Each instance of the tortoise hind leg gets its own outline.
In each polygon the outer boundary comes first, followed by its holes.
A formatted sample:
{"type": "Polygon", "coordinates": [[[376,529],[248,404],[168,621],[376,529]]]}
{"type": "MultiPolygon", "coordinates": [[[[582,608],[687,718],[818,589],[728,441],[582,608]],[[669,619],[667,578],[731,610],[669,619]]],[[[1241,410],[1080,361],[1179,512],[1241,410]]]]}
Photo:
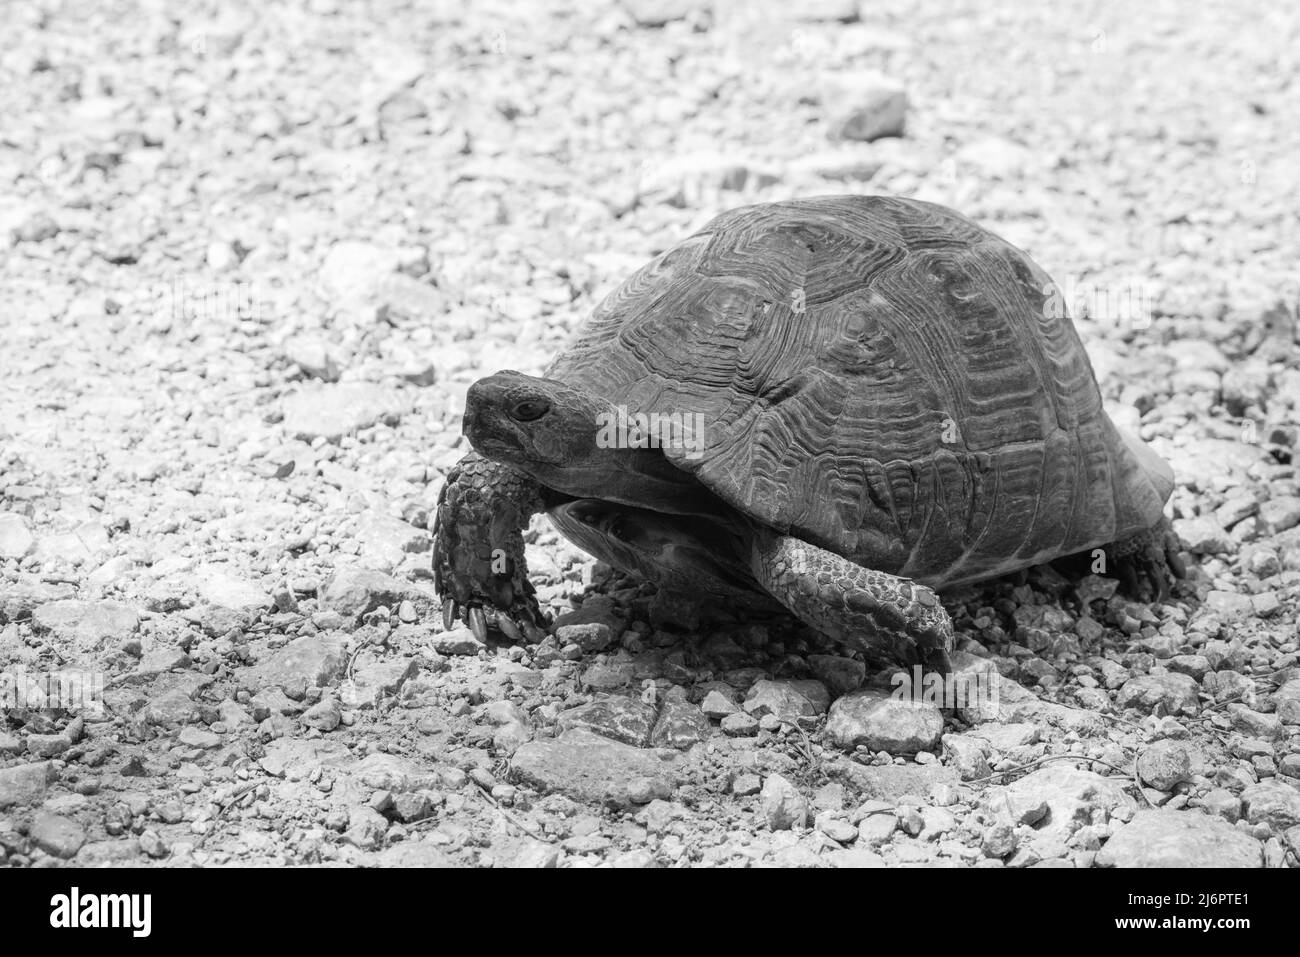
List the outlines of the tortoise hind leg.
{"type": "Polygon", "coordinates": [[[1162,601],[1169,596],[1171,579],[1184,579],[1188,575],[1179,554],[1180,544],[1167,519],[1163,518],[1156,524],[1137,534],[1108,546],[1104,551],[1113,563],[1110,573],[1119,580],[1126,593],[1140,600],[1147,601],[1153,599],[1162,601]]]}
{"type": "Polygon", "coordinates": [[[834,553],[794,537],[760,530],[755,537],[751,560],[752,570],[759,583],[800,619],[830,637],[861,647],[870,654],[891,658],[907,666],[919,664],[929,671],[941,674],[951,673],[950,653],[954,639],[951,620],[932,590],[909,580],[863,567],[834,553]]]}

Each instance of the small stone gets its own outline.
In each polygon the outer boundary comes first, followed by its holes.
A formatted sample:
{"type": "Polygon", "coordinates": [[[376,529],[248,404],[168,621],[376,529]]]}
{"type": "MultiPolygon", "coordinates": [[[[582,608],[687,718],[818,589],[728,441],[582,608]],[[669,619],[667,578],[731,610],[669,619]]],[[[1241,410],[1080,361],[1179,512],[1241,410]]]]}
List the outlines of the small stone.
{"type": "Polygon", "coordinates": [[[650,744],[655,747],[668,747],[682,750],[687,749],[707,738],[711,730],[709,719],[699,707],[684,700],[669,698],[663,705],[650,737],[650,744]]]}
{"type": "Polygon", "coordinates": [[[1210,669],[1209,661],[1205,656],[1197,654],[1185,655],[1175,655],[1165,663],[1168,670],[1175,673],[1187,675],[1199,682],[1210,669]]]}
{"type": "Polygon", "coordinates": [[[250,679],[254,687],[267,688],[279,687],[290,697],[299,700],[304,696],[308,688],[324,687],[341,673],[346,663],[343,643],[336,638],[324,635],[303,635],[277,651],[252,669],[250,679]]]}
{"type": "Polygon", "coordinates": [[[1198,685],[1195,680],[1185,674],[1167,673],[1160,675],[1142,675],[1126,681],[1117,694],[1117,703],[1122,708],[1131,708],[1147,713],[1154,713],[1157,707],[1162,707],[1166,713],[1175,715],[1184,713],[1192,715],[1199,713],[1198,685]]]}
{"type": "Polygon", "coordinates": [[[951,763],[958,771],[963,781],[971,781],[987,777],[992,773],[985,753],[986,743],[975,737],[957,734],[944,734],[941,739],[945,754],[951,763]]]}
{"type": "Polygon", "coordinates": [[[721,719],[721,730],[727,735],[733,737],[751,737],[757,734],[759,730],[759,721],[749,714],[742,712],[738,712],[721,719]]]}
{"type": "Polygon", "coordinates": [[[364,850],[377,848],[381,845],[389,826],[388,822],[379,812],[368,806],[352,808],[348,817],[348,826],[343,835],[343,840],[364,850]]]}
{"type": "Polygon", "coordinates": [[[884,751],[891,754],[908,755],[935,748],[943,729],[943,714],[937,707],[895,697],[873,689],[864,689],[838,698],[831,708],[825,729],[828,737],[840,748],[848,751],[862,745],[873,751],[884,751]]]}
{"type": "Polygon", "coordinates": [[[434,650],[439,654],[453,656],[475,656],[481,651],[485,650],[486,646],[479,641],[468,627],[460,627],[447,632],[441,633],[435,636],[433,643],[434,650]]]}
{"type": "Polygon", "coordinates": [[[1190,750],[1181,741],[1161,740],[1154,743],[1141,752],[1137,759],[1136,766],[1139,777],[1149,786],[1161,791],[1170,791],[1176,785],[1190,778],[1191,769],[1190,750]]]}
{"type": "Polygon", "coordinates": [[[1015,829],[1009,822],[998,822],[986,829],[981,840],[981,849],[986,857],[1002,859],[1015,852],[1017,845],[1017,837],[1015,829]]]}
{"type": "Polygon", "coordinates": [[[156,831],[146,830],[138,837],[138,843],[141,851],[151,858],[160,859],[167,857],[171,851],[169,846],[156,831]]]}
{"type": "Polygon", "coordinates": [[[835,139],[868,142],[885,137],[898,137],[904,135],[908,100],[904,87],[896,81],[876,72],[862,71],[858,72],[840,73],[835,80],[835,89],[824,97],[830,109],[837,112],[838,117],[831,125],[830,136],[835,139]]]}
{"type": "Polygon", "coordinates": [[[734,780],[732,786],[732,793],[740,797],[750,796],[759,793],[762,787],[762,783],[758,775],[752,774],[739,774],[734,780]]]}
{"type": "Polygon", "coordinates": [[[1192,554],[1205,555],[1230,555],[1235,549],[1235,544],[1225,529],[1213,518],[1206,516],[1177,520],[1172,523],[1175,532],[1192,554]]]}
{"type": "Polygon", "coordinates": [[[0,769],[0,808],[15,806],[24,806],[37,803],[43,799],[48,785],[54,781],[55,775],[53,768],[48,762],[22,764],[0,769]]]}
{"type": "Polygon", "coordinates": [[[515,752],[510,767],[513,783],[527,785],[544,792],[558,792],[580,802],[620,806],[648,803],[656,798],[669,799],[674,789],[676,772],[673,762],[665,760],[654,753],[617,742],[582,729],[573,729],[552,740],[528,742],[515,752]]]}
{"type": "Polygon", "coordinates": [[[31,214],[12,230],[13,239],[19,243],[40,243],[59,235],[60,227],[56,220],[44,211],[38,211],[31,214]]]}
{"type": "Polygon", "coordinates": [[[1285,730],[1279,717],[1275,714],[1265,714],[1238,703],[1230,703],[1226,710],[1234,728],[1249,736],[1271,741],[1279,740],[1285,736],[1285,730]]]}
{"type": "Polygon", "coordinates": [[[27,739],[27,751],[34,757],[41,759],[54,758],[68,750],[73,743],[66,734],[30,734],[27,739]]]}
{"type": "Polygon", "coordinates": [[[813,673],[830,691],[833,697],[838,697],[856,690],[862,683],[865,677],[866,666],[864,662],[845,657],[832,655],[809,655],[808,661],[813,673]]]}
{"type": "Polygon", "coordinates": [[[1274,498],[1260,505],[1258,515],[1261,533],[1267,535],[1276,535],[1300,525],[1300,496],[1284,496],[1278,498],[1274,498]]]}
{"type": "Polygon", "coordinates": [[[841,844],[850,844],[858,839],[858,828],[830,811],[823,811],[816,816],[815,823],[817,829],[831,839],[841,844]]]}
{"type": "Polygon", "coordinates": [[[36,542],[28,527],[26,519],[20,515],[12,513],[0,513],[0,560],[10,559],[19,560],[26,556],[36,542]]]}
{"type": "Polygon", "coordinates": [[[35,845],[52,856],[64,859],[72,859],[86,842],[86,834],[83,828],[73,820],[60,815],[43,812],[38,812],[32,824],[29,836],[35,845]]]}
{"type": "Polygon", "coordinates": [[[1204,607],[1215,614],[1222,620],[1226,622],[1235,622],[1242,621],[1254,615],[1255,611],[1251,596],[1244,594],[1219,590],[1212,590],[1207,595],[1204,603],[1204,607]]]}
{"type": "Polygon", "coordinates": [[[801,793],[786,779],[778,774],[770,774],[765,780],[761,793],[761,798],[763,818],[771,830],[778,831],[804,827],[807,823],[808,805],[801,793]]]}
{"type": "Polygon", "coordinates": [[[392,608],[404,600],[413,600],[418,611],[422,601],[428,604],[429,598],[408,583],[379,571],[356,565],[344,565],[336,570],[321,595],[321,602],[324,608],[337,612],[345,618],[354,621],[382,606],[392,608]]]}
{"type": "Polygon", "coordinates": [[[888,813],[879,813],[868,815],[858,823],[858,842],[870,846],[878,846],[890,840],[898,827],[898,819],[891,808],[888,813]]]}
{"type": "Polygon", "coordinates": [[[1289,784],[1278,782],[1263,782],[1246,787],[1241,794],[1243,818],[1252,824],[1265,823],[1279,832],[1300,824],[1300,790],[1289,784]]]}
{"type": "Polygon", "coordinates": [[[298,367],[305,376],[327,382],[337,382],[341,375],[342,366],[337,348],[321,337],[312,335],[299,335],[286,340],[283,347],[283,352],[286,359],[298,367]]]}
{"type": "Polygon", "coordinates": [[[1223,818],[1230,823],[1234,823],[1241,818],[1241,801],[1238,796],[1223,788],[1216,788],[1206,793],[1202,800],[1203,805],[1208,812],[1223,818]]]}
{"type": "Polygon", "coordinates": [[[561,713],[556,722],[557,729],[561,732],[577,729],[584,729],[622,743],[644,748],[648,744],[656,719],[656,710],[654,706],[633,698],[612,695],[561,713]]]}
{"type": "Polygon", "coordinates": [[[717,690],[711,690],[702,701],[701,706],[702,711],[711,719],[721,720],[740,711],[739,707],[733,700],[717,690]]]}
{"type": "Polygon", "coordinates": [[[187,747],[206,750],[219,747],[224,742],[221,736],[208,730],[187,726],[180,731],[177,736],[178,743],[187,747]]]}
{"type": "Polygon", "coordinates": [[[342,712],[338,701],[331,698],[322,700],[307,710],[302,716],[301,721],[307,726],[325,732],[330,732],[337,728],[341,721],[342,712]]]}
{"type": "Polygon", "coordinates": [[[800,718],[813,718],[825,712],[831,700],[825,686],[821,682],[812,680],[764,680],[755,683],[747,695],[742,708],[757,719],[770,714],[782,723],[797,724],[800,718]]]}
{"type": "Polygon", "coordinates": [[[588,622],[577,624],[570,624],[558,627],[555,631],[555,637],[562,645],[575,644],[585,653],[594,653],[606,649],[613,639],[612,630],[603,622],[588,622]]]}

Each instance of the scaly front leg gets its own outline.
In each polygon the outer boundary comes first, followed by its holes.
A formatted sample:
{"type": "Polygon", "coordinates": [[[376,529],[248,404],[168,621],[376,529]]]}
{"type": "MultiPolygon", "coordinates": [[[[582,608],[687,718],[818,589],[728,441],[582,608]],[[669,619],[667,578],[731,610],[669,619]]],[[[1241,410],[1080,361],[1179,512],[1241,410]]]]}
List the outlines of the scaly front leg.
{"type": "Polygon", "coordinates": [[[531,478],[471,451],[453,468],[439,496],[434,532],[433,569],[436,589],[443,600],[443,621],[447,628],[461,615],[480,640],[486,640],[488,626],[494,626],[515,641],[524,636],[539,642],[545,635],[545,620],[528,577],[522,535],[532,515],[546,508],[544,490],[531,478]]]}

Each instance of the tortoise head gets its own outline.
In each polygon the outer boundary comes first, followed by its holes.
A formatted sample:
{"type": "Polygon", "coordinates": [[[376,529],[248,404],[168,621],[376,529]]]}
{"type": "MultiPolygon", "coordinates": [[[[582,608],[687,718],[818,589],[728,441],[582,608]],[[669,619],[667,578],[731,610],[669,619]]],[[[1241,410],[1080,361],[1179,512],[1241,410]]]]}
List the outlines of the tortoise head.
{"type": "Polygon", "coordinates": [[[464,433],[478,452],[540,478],[542,473],[562,469],[583,469],[597,457],[598,415],[608,410],[608,404],[560,382],[508,370],[477,380],[468,391],[463,426],[464,433]]]}

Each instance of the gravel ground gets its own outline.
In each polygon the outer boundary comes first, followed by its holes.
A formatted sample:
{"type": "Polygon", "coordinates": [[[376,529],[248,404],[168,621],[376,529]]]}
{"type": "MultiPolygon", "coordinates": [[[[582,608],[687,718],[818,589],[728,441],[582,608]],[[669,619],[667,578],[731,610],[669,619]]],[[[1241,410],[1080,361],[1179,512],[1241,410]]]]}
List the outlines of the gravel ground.
{"type": "Polygon", "coordinates": [[[565,5],[438,2],[32,2],[10,8],[0,47],[0,287],[0,708],[0,862],[11,866],[343,863],[496,866],[1078,866],[1225,864],[1294,868],[1300,848],[1300,490],[1292,460],[1300,419],[1297,65],[1300,13],[1260,2],[1192,4],[1072,4],[1070,14],[1008,2],[798,4],[667,1],[565,5]],[[958,629],[960,668],[997,682],[998,706],[951,715],[891,704],[885,675],[788,620],[696,623],[534,523],[527,550],[534,580],[558,627],[540,646],[480,645],[466,629],[443,630],[431,583],[429,513],[445,475],[467,448],[459,429],[467,385],[502,367],[537,374],[598,299],[637,266],[722,210],[751,202],[841,192],[896,193],[953,205],[1029,251],[1067,291],[1113,418],[1139,429],[1178,474],[1170,511],[1191,572],[1183,594],[1158,605],[1127,602],[1104,577],[1068,580],[1049,568],[943,597],[958,629]],[[77,681],[102,696],[102,709],[59,708],[77,681]]]}

